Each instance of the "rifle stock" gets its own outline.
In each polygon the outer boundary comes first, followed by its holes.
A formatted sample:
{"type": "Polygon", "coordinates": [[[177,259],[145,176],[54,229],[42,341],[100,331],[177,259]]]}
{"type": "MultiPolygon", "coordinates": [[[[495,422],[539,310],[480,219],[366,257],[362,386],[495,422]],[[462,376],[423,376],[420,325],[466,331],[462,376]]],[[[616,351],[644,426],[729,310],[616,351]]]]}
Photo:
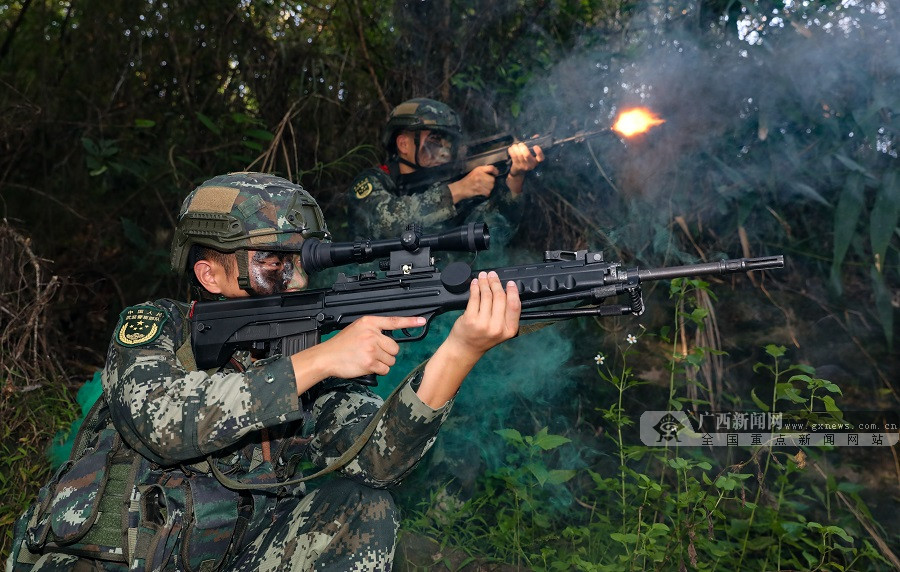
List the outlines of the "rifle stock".
{"type": "MultiPolygon", "coordinates": [[[[236,350],[252,350],[290,355],[320,342],[322,336],[345,327],[364,315],[391,316],[423,316],[428,320],[421,332],[396,338],[398,342],[420,340],[425,336],[434,317],[445,312],[464,309],[468,301],[470,280],[476,275],[467,263],[453,262],[442,271],[434,267],[430,246],[440,243],[439,237],[454,236],[452,250],[473,250],[490,245],[486,225],[469,225],[441,235],[422,237],[416,228],[408,230],[414,240],[396,241],[408,246],[389,247],[390,265],[382,275],[374,271],[352,276],[340,274],[331,288],[259,297],[193,303],[190,314],[191,340],[197,364],[202,369],[222,366],[236,350]]],[[[589,315],[596,316],[640,314],[644,311],[641,283],[648,281],[773,269],[784,267],[783,255],[725,260],[701,264],[649,269],[623,268],[621,263],[604,262],[602,252],[580,251],[547,251],[541,263],[495,268],[502,282],[513,281],[517,285],[523,305],[522,320],[557,320],[589,315]],[[625,294],[628,299],[624,304],[603,304],[605,300],[625,294]],[[534,310],[559,305],[568,307],[534,310]]],[[[372,242],[325,244],[311,238],[304,246],[303,256],[324,247],[330,254],[317,253],[318,269],[348,263],[345,258],[331,259],[332,252],[358,252],[365,250],[353,246],[372,242]]],[[[385,256],[383,249],[356,256],[350,261],[359,262],[385,256]]]]}

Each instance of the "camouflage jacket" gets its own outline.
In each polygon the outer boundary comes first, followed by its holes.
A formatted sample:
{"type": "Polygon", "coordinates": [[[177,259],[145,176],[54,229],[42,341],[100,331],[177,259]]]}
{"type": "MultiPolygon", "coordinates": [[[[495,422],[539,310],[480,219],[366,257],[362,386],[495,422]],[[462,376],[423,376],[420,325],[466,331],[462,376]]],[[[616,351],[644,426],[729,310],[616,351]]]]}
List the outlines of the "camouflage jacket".
{"type": "MultiPolygon", "coordinates": [[[[382,404],[382,399],[354,381],[330,379],[298,398],[290,358],[277,356],[252,363],[247,356],[236,356],[228,366],[216,372],[190,371],[176,354],[189,337],[186,315],[189,306],[167,299],[128,308],[121,313],[102,376],[104,393],[80,433],[70,461],[59,469],[26,515],[25,542],[32,553],[59,552],[124,562],[151,570],[175,558],[179,569],[194,570],[225,558],[237,528],[266,518],[280,497],[304,495],[303,484],[287,487],[280,483],[329,465],[353,444],[382,404]],[[230,480],[248,484],[275,484],[268,490],[241,491],[226,487],[210,468],[209,462],[230,480]]],[[[339,471],[346,477],[380,489],[397,483],[410,472],[431,445],[452,403],[435,411],[420,401],[414,390],[417,377],[405,381],[359,454],[339,471]]]]}
{"type": "MultiPolygon", "coordinates": [[[[251,364],[246,356],[218,372],[188,371],[174,354],[190,334],[186,327],[185,306],[165,300],[124,310],[109,351],[103,378],[104,389],[115,425],[126,442],[144,456],[162,465],[190,462],[212,456],[230,461],[239,449],[245,458],[243,471],[252,471],[253,459],[263,452],[267,438],[271,459],[303,457],[322,468],[346,450],[380,406],[382,400],[359,384],[331,379],[298,398],[290,357],[277,356],[251,364]],[[159,320],[159,330],[128,342],[129,328],[142,319],[159,320]]],[[[429,448],[450,405],[436,412],[422,404],[411,388],[402,392],[395,408],[384,416],[367,447],[342,472],[372,486],[383,487],[398,483],[429,448]]]]}
{"type": "Polygon", "coordinates": [[[523,200],[512,196],[504,181],[499,178],[488,200],[466,199],[454,205],[447,183],[435,183],[420,191],[409,194],[400,193],[397,183],[386,171],[387,167],[368,169],[359,174],[351,184],[348,199],[348,212],[351,237],[357,240],[393,238],[400,236],[409,223],[420,224],[426,233],[436,233],[471,222],[485,222],[491,231],[492,245],[503,246],[508,243],[517,229],[523,214],[523,200]]]}

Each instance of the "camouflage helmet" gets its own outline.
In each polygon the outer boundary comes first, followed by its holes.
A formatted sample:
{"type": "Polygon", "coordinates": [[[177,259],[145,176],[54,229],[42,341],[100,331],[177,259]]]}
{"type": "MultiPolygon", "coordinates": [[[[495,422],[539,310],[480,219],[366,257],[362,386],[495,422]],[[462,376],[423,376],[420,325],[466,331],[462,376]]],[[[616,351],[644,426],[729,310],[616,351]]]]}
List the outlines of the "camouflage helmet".
{"type": "Polygon", "coordinates": [[[394,151],[394,140],[397,133],[404,130],[412,131],[425,130],[437,131],[455,138],[461,137],[462,129],[458,114],[449,106],[436,100],[425,98],[415,98],[404,102],[394,108],[390,114],[388,121],[382,132],[381,144],[390,152],[394,151]]]}
{"type": "Polygon", "coordinates": [[[185,273],[191,247],[197,245],[228,253],[240,250],[255,250],[299,252],[304,239],[311,237],[330,239],[321,209],[313,197],[299,185],[274,175],[250,172],[240,172],[217,176],[204,182],[187,196],[180,210],[171,251],[171,267],[179,274],[185,273]]]}

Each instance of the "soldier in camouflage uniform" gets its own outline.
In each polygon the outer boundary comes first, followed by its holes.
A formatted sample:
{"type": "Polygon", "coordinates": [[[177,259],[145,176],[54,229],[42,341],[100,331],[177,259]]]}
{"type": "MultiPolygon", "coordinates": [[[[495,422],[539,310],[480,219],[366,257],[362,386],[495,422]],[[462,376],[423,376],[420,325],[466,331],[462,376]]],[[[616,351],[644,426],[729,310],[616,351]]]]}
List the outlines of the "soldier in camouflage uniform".
{"type": "Polygon", "coordinates": [[[485,222],[490,226],[493,246],[505,245],[517,229],[523,210],[521,197],[525,174],[545,158],[540,147],[535,145],[533,153],[524,143],[515,143],[507,149],[513,163],[507,176],[501,180],[497,167],[490,165],[478,167],[453,183],[438,182],[410,187],[410,192],[402,191],[399,183],[403,177],[424,177],[429,168],[438,167],[455,159],[462,132],[458,115],[448,106],[432,99],[418,98],[403,102],[392,111],[383,133],[381,142],[388,152],[388,162],[379,168],[368,169],[359,174],[351,184],[348,199],[348,208],[350,232],[356,240],[398,237],[409,223],[419,224],[428,232],[440,232],[468,222],[485,222]]]}
{"type": "MultiPolygon", "coordinates": [[[[481,274],[471,285],[469,306],[431,359],[409,377],[385,403],[353,379],[372,373],[384,375],[394,363],[400,346],[382,331],[420,326],[425,319],[413,317],[363,317],[325,342],[292,354],[258,358],[238,351],[226,366],[213,371],[196,370],[187,320],[192,306],[165,298],[123,310],[111,343],[103,376],[104,393],[84,422],[69,461],[60,468],[16,526],[14,542],[6,570],[144,570],[153,571],[390,570],[399,520],[389,487],[399,483],[429,449],[467,372],[489,348],[517,333],[520,305],[514,284],[504,288],[495,274],[481,274]],[[327,467],[340,467],[308,491],[299,477],[327,467]],[[356,439],[372,421],[374,430],[367,442],[356,439]],[[358,454],[342,455],[345,451],[360,446],[358,454]]],[[[234,173],[206,181],[187,197],[180,212],[172,253],[173,269],[188,273],[204,297],[231,298],[294,291],[307,285],[299,254],[304,238],[329,236],[319,206],[306,191],[284,179],[259,173],[234,173]]]]}

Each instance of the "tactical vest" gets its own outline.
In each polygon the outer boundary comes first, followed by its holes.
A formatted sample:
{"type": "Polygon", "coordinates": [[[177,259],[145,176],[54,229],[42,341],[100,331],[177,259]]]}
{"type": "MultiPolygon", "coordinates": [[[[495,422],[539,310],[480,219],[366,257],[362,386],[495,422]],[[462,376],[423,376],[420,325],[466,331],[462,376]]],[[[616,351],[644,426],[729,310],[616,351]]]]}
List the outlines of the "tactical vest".
{"type": "Polygon", "coordinates": [[[203,474],[187,474],[179,469],[161,469],[137,453],[123,442],[111,421],[105,401],[102,395],[86,418],[75,442],[71,459],[60,467],[50,481],[40,491],[27,524],[24,541],[27,550],[20,550],[19,563],[34,563],[41,553],[56,552],[112,562],[129,563],[137,561],[144,570],[161,570],[175,558],[181,569],[193,572],[216,570],[227,559],[234,538],[243,532],[248,496],[222,488],[214,477],[203,474]],[[172,553],[180,543],[179,555],[172,553]]]}
{"type": "MultiPolygon", "coordinates": [[[[44,553],[61,553],[137,566],[131,568],[157,572],[177,561],[179,570],[190,572],[212,572],[228,561],[240,544],[245,529],[260,507],[255,507],[251,490],[280,494],[292,487],[339,469],[352,460],[369,439],[391,400],[398,397],[402,382],[386,400],[354,444],[330,465],[314,474],[300,478],[275,482],[246,482],[224,474],[213,459],[187,466],[162,467],[141,455],[126,443],[114,426],[105,397],[101,395],[85,418],[77,436],[70,457],[40,491],[36,502],[32,505],[18,562],[31,565],[44,553]]],[[[187,369],[196,371],[188,335],[176,353],[187,369]]],[[[346,380],[329,380],[319,384],[318,391],[353,382],[346,380]]],[[[285,470],[300,460],[287,459],[285,470]]],[[[410,374],[410,378],[422,369],[424,362],[410,374]]],[[[314,396],[311,391],[304,401],[310,403],[314,396]]]]}
{"type": "MultiPolygon", "coordinates": [[[[101,395],[85,418],[75,440],[70,457],[39,492],[37,501],[32,505],[18,562],[33,563],[44,553],[62,553],[106,561],[128,564],[137,562],[139,570],[160,570],[176,561],[180,571],[207,572],[217,569],[227,559],[241,537],[252,512],[252,500],[249,493],[225,489],[212,474],[207,463],[187,466],[162,467],[141,455],[126,443],[114,426],[105,397],[101,395]]],[[[185,305],[167,301],[173,314],[184,316],[185,305]]],[[[180,355],[192,355],[187,342],[180,355]]]]}

